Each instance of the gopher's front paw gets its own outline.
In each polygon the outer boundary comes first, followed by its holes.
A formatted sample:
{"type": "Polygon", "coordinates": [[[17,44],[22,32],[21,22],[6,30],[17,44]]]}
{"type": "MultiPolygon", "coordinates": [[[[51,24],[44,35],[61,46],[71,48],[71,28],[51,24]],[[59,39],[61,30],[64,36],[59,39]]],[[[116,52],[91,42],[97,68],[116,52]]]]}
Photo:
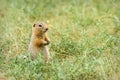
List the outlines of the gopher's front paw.
{"type": "Polygon", "coordinates": [[[50,43],[50,41],[47,41],[47,45],[51,44],[50,43]]]}
{"type": "Polygon", "coordinates": [[[44,43],[44,47],[46,45],[48,45],[51,43],[49,41],[45,41],[44,43]]]}

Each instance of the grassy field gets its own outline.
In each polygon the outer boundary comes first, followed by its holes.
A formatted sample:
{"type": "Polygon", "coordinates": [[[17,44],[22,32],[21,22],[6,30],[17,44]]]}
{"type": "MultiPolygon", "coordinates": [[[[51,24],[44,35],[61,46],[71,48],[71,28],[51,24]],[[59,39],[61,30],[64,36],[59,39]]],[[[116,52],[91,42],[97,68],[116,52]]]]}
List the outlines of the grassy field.
{"type": "Polygon", "coordinates": [[[0,80],[120,80],[120,0],[0,0],[0,80]],[[49,45],[50,49],[51,57],[51,62],[47,64],[43,62],[43,57],[40,53],[36,60],[32,61],[29,59],[25,60],[23,59],[24,55],[28,55],[27,51],[31,33],[31,28],[34,22],[39,22],[37,21],[42,21],[47,23],[49,27],[48,34],[51,40],[51,44],[49,45]]]}

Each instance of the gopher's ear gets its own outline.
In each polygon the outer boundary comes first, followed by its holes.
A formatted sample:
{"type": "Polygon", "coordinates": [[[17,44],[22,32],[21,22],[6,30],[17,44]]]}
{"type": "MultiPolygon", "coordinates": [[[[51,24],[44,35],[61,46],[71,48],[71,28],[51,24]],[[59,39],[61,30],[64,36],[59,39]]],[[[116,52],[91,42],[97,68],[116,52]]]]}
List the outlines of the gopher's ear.
{"type": "Polygon", "coordinates": [[[35,27],[35,24],[33,24],[33,27],[35,27]]]}

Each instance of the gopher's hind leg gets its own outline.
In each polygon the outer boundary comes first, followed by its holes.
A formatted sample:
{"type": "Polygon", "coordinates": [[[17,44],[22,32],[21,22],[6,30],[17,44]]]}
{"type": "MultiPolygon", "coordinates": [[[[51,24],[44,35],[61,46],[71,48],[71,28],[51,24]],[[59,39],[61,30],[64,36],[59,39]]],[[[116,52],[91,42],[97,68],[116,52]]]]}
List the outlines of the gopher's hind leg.
{"type": "Polygon", "coordinates": [[[42,51],[44,58],[45,62],[49,62],[50,58],[50,54],[49,51],[48,46],[43,46],[45,47],[42,47],[41,51],[42,51]]]}

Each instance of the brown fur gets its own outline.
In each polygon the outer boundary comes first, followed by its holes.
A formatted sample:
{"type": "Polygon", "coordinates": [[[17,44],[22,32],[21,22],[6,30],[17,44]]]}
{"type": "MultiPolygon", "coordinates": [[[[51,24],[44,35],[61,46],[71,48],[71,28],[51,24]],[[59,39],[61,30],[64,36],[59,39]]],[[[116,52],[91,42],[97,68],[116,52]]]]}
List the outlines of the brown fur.
{"type": "Polygon", "coordinates": [[[34,59],[35,59],[37,55],[41,50],[44,56],[45,61],[49,61],[50,57],[50,52],[49,54],[48,46],[47,46],[50,42],[49,38],[47,36],[46,32],[48,29],[47,25],[45,23],[42,22],[36,23],[32,26],[32,34],[29,46],[29,51],[31,54],[31,58],[34,59]]]}

